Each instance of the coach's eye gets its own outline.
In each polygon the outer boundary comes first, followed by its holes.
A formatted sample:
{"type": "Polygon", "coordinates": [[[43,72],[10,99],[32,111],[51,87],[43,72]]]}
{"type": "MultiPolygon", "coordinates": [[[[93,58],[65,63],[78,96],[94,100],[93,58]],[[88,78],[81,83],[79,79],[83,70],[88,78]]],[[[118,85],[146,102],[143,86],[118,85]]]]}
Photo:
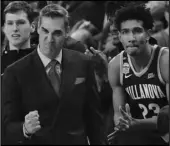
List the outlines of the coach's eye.
{"type": "Polygon", "coordinates": [[[48,33],[48,30],[44,28],[42,28],[42,30],[44,33],[48,33]]]}
{"type": "Polygon", "coordinates": [[[26,23],[24,20],[20,20],[15,23],[18,25],[22,25],[26,23]]]}
{"type": "Polygon", "coordinates": [[[62,31],[58,30],[54,32],[54,35],[61,36],[63,34],[62,31]]]}

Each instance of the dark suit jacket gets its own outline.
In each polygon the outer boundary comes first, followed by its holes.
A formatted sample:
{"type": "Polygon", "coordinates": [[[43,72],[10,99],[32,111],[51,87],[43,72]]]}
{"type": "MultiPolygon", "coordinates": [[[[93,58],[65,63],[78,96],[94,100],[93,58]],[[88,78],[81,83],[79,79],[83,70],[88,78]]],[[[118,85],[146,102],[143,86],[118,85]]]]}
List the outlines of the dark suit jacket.
{"type": "Polygon", "coordinates": [[[29,48],[22,50],[16,51],[18,50],[11,50],[7,49],[2,52],[1,59],[1,74],[5,72],[4,71],[7,67],[8,66],[18,60],[32,52],[35,48],[34,46],[33,48],[29,48]]]}
{"type": "Polygon", "coordinates": [[[103,129],[103,125],[102,118],[100,112],[100,102],[95,95],[92,89],[93,82],[91,70],[91,63],[90,58],[81,53],[71,50],[63,49],[62,70],[61,97],[58,98],[49,81],[47,76],[43,65],[38,55],[37,50],[34,51],[27,56],[7,68],[4,74],[3,79],[2,90],[3,106],[2,110],[4,123],[5,123],[5,133],[6,137],[11,144],[56,144],[80,144],[87,145],[87,135],[91,144],[104,144],[105,139],[105,135],[103,129]],[[24,138],[23,133],[22,124],[23,124],[25,115],[34,110],[38,110],[40,117],[40,123],[42,128],[32,136],[30,140],[24,138]],[[86,78],[85,82],[75,84],[76,78],[86,78]]]}

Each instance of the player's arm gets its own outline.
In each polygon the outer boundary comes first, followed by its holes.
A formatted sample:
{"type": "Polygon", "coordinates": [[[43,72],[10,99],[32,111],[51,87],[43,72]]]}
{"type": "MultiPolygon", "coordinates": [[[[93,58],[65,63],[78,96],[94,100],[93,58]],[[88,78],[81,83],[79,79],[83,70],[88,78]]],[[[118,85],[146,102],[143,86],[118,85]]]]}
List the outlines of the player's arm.
{"type": "Polygon", "coordinates": [[[164,49],[162,52],[160,59],[160,63],[159,61],[160,65],[160,71],[162,78],[166,85],[166,92],[168,100],[169,102],[169,49],[164,49]]]}
{"type": "Polygon", "coordinates": [[[121,85],[120,82],[120,55],[117,55],[116,57],[112,59],[109,63],[108,70],[108,79],[112,89],[112,97],[113,101],[114,115],[114,120],[116,126],[118,123],[119,117],[122,116],[119,110],[119,106],[124,106],[125,104],[125,95],[124,90],[121,85]]]}
{"type": "MultiPolygon", "coordinates": [[[[164,49],[162,52],[160,59],[160,71],[162,78],[166,85],[166,93],[168,101],[169,101],[169,49],[164,49]]],[[[164,139],[164,141],[168,143],[169,141],[169,133],[167,133],[161,137],[164,139]]],[[[169,122],[165,120],[164,123],[164,125],[167,125],[166,122],[169,122]]],[[[158,120],[161,120],[159,117],[158,120]]],[[[168,115],[163,115],[166,116],[168,115]]]]}

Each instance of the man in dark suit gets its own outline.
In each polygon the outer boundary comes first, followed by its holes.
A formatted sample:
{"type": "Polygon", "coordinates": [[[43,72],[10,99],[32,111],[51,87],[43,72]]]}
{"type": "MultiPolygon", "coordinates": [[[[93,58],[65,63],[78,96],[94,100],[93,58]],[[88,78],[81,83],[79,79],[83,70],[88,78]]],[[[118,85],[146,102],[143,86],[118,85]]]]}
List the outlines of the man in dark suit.
{"type": "Polygon", "coordinates": [[[66,49],[63,49],[63,45],[68,33],[68,12],[62,7],[54,3],[43,8],[40,12],[38,27],[39,40],[39,44],[36,50],[35,50],[27,56],[16,62],[6,69],[3,77],[2,90],[3,105],[2,110],[5,131],[5,135],[8,139],[9,144],[52,144],[56,145],[61,144],[65,145],[66,144],[72,145],[77,144],[83,145],[92,144],[106,144],[102,118],[100,112],[101,110],[100,101],[94,93],[94,82],[90,58],[82,53],[66,49]]]}

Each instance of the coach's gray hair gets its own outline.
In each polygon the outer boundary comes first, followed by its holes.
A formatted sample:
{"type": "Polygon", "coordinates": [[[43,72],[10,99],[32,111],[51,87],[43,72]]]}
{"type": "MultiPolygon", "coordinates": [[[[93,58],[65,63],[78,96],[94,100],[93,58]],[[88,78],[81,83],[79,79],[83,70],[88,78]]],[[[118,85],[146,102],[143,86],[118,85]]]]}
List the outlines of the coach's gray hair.
{"type": "Polygon", "coordinates": [[[65,27],[66,29],[69,25],[69,18],[68,11],[63,7],[57,4],[50,4],[41,9],[39,17],[39,21],[38,24],[40,27],[42,17],[44,16],[53,18],[58,17],[63,17],[64,19],[65,27]]]}

